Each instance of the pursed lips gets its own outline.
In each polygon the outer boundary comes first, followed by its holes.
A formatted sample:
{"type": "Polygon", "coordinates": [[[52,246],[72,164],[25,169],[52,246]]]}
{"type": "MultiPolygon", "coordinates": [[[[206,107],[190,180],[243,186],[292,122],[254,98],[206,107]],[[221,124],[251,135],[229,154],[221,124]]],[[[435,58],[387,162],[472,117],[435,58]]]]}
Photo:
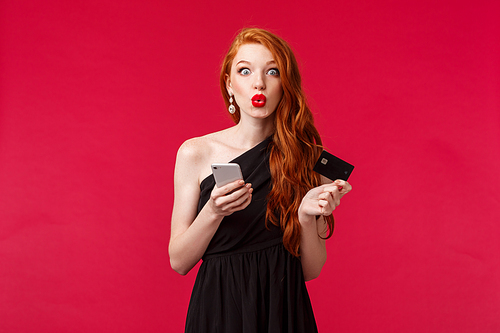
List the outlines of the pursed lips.
{"type": "Polygon", "coordinates": [[[265,106],[266,102],[266,98],[265,95],[261,94],[257,94],[253,96],[251,100],[252,100],[252,105],[255,107],[261,107],[265,106]]]}

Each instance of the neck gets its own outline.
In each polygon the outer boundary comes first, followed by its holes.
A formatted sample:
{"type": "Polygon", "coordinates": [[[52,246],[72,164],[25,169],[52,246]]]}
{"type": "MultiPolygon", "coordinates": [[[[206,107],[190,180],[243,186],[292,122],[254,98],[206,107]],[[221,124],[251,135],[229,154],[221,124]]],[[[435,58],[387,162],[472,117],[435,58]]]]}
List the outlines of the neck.
{"type": "Polygon", "coordinates": [[[250,148],[256,145],[264,140],[268,137],[273,134],[274,130],[274,125],[272,117],[265,119],[260,119],[260,121],[244,121],[240,120],[240,122],[232,128],[232,133],[233,139],[234,144],[239,146],[243,148],[250,148]]]}

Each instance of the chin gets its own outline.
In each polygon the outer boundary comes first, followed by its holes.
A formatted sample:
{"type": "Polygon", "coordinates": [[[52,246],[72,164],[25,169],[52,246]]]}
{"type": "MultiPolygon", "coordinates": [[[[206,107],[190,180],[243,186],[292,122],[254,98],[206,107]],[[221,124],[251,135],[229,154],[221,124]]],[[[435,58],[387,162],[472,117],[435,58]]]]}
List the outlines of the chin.
{"type": "Polygon", "coordinates": [[[274,110],[269,110],[269,108],[263,107],[254,107],[253,105],[246,109],[250,111],[244,111],[240,109],[242,113],[244,113],[253,118],[258,119],[265,119],[274,114],[274,110]]]}
{"type": "Polygon", "coordinates": [[[260,118],[264,119],[267,118],[273,114],[272,112],[266,111],[259,111],[255,112],[252,112],[252,117],[256,118],[260,118]]]}

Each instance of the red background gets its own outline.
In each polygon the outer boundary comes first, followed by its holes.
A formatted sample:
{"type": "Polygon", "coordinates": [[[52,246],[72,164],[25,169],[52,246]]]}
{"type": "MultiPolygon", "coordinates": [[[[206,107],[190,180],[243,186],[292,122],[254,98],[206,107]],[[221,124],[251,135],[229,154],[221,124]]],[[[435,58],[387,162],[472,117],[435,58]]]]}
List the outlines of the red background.
{"type": "Polygon", "coordinates": [[[218,67],[232,38],[241,27],[252,25],[268,28],[286,39],[296,51],[316,121],[328,150],[357,166],[350,180],[354,188],[336,212],[336,231],[328,244],[329,258],[319,279],[307,283],[321,332],[500,332],[500,36],[498,1],[323,1],[186,2],[140,1],[0,1],[0,332],[181,332],[196,270],[183,277],[171,271],[167,250],[173,195],[172,175],[176,150],[184,140],[232,125],[219,95],[218,67]]]}

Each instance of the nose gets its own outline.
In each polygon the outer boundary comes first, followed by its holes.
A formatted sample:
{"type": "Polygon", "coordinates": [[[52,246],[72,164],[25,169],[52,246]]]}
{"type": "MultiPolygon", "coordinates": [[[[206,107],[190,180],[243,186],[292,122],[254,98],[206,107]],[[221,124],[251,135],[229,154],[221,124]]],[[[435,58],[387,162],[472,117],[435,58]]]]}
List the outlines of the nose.
{"type": "Polygon", "coordinates": [[[264,76],[263,78],[262,74],[257,74],[255,78],[254,84],[254,88],[258,90],[264,90],[266,88],[264,80],[264,76]]]}

